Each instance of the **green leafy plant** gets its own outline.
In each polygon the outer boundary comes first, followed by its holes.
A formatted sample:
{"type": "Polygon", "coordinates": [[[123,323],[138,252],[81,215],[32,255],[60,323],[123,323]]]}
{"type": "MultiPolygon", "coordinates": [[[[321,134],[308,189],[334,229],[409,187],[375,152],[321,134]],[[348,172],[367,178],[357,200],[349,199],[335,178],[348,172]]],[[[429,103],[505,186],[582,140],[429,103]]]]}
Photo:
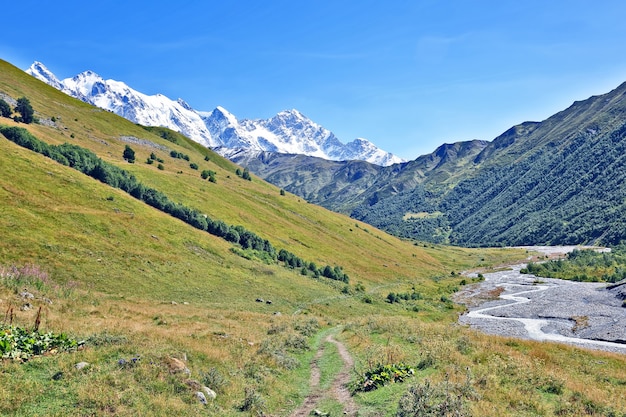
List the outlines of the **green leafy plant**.
{"type": "Polygon", "coordinates": [[[412,367],[402,363],[396,364],[388,364],[384,365],[380,364],[376,367],[367,371],[356,381],[352,384],[351,389],[353,392],[364,391],[371,391],[379,388],[389,383],[402,382],[415,374],[415,370],[412,367]]]}
{"type": "Polygon", "coordinates": [[[33,356],[45,354],[54,350],[63,351],[74,349],[78,346],[78,342],[63,333],[56,334],[52,332],[42,333],[36,330],[31,331],[18,326],[8,325],[0,325],[0,356],[4,359],[27,360],[33,356]]]}

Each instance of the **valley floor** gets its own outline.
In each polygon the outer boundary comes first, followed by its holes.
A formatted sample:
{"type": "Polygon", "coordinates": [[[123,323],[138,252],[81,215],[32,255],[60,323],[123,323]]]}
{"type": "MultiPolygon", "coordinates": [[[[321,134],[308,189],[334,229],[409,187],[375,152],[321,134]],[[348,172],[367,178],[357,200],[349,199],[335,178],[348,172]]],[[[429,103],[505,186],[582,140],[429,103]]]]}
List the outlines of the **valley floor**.
{"type": "Polygon", "coordinates": [[[468,305],[468,312],[462,315],[459,321],[486,333],[518,338],[566,343],[582,347],[626,354],[626,308],[622,308],[622,301],[606,289],[606,283],[584,283],[537,277],[520,273],[521,265],[515,265],[508,270],[484,274],[485,280],[469,287],[457,294],[457,301],[468,305]]]}

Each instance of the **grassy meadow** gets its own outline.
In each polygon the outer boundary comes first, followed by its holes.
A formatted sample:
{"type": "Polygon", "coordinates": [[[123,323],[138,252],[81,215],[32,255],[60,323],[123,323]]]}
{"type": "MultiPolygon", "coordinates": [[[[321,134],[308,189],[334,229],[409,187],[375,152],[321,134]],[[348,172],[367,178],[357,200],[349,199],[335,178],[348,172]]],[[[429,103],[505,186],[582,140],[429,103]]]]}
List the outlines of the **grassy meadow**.
{"type": "MultiPolygon", "coordinates": [[[[33,328],[39,314],[41,332],[65,333],[83,344],[72,352],[52,352],[23,361],[5,359],[0,362],[0,415],[31,416],[141,415],[218,416],[260,415],[287,416],[301,404],[309,391],[310,362],[328,332],[347,345],[355,360],[355,376],[379,364],[403,362],[415,367],[417,375],[405,382],[354,395],[362,416],[395,416],[401,398],[411,386],[430,381],[434,402],[439,391],[462,398],[467,415],[485,416],[522,415],[626,415],[626,358],[619,355],[483,335],[455,324],[462,307],[450,302],[451,294],[463,284],[462,270],[491,268],[528,257],[526,251],[448,247],[400,240],[368,225],[311,204],[258,179],[246,181],[236,175],[237,166],[178,134],[157,129],[149,131],[117,116],[69,97],[0,61],[0,97],[28,97],[41,123],[25,125],[0,117],[0,125],[25,127],[37,138],[49,144],[71,143],[89,149],[105,161],[132,173],[139,181],[166,194],[171,199],[232,225],[239,225],[306,260],[320,265],[339,265],[350,277],[349,284],[302,274],[300,270],[237,255],[232,243],[192,227],[124,193],[0,137],[0,309],[2,324],[33,328]],[[203,406],[194,395],[198,382],[213,389],[218,396],[203,406]],[[126,144],[137,152],[134,165],[121,158],[126,144]],[[387,302],[390,293],[417,295],[396,303],[387,302]],[[202,170],[216,171],[216,184],[199,177],[202,170]],[[163,169],[146,162],[152,152],[163,161],[163,169]],[[34,270],[17,278],[9,273],[13,267],[34,270]],[[170,150],[186,154],[191,160],[170,157],[170,150]],[[31,300],[19,294],[27,291],[35,297],[31,300]],[[78,362],[88,362],[87,367],[76,369],[78,362]]],[[[329,386],[341,362],[332,344],[319,361],[322,387],[329,386]]],[[[327,398],[317,407],[333,415],[341,414],[341,405],[327,398]]]]}

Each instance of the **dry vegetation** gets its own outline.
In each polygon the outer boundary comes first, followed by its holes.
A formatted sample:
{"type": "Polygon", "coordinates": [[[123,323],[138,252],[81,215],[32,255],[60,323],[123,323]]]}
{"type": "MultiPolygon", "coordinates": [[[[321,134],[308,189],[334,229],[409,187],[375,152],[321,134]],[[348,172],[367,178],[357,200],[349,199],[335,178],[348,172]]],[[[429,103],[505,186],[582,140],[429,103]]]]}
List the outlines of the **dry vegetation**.
{"type": "MultiPolygon", "coordinates": [[[[310,262],[342,266],[350,278],[350,285],[303,275],[299,271],[234,255],[228,242],[191,227],[91,178],[0,138],[0,235],[0,267],[35,265],[48,275],[46,282],[2,280],[0,288],[0,312],[14,311],[13,317],[0,318],[25,327],[33,327],[38,307],[42,307],[41,330],[66,333],[86,343],[75,352],[44,355],[22,363],[5,360],[0,363],[0,415],[287,415],[302,403],[309,390],[309,363],[327,330],[343,326],[339,335],[357,359],[357,371],[379,363],[406,362],[420,369],[413,381],[355,395],[363,415],[394,415],[400,398],[410,385],[428,380],[466,385],[468,368],[475,396],[467,400],[474,415],[573,415],[625,413],[626,359],[622,356],[484,336],[455,325],[458,309],[447,299],[461,284],[460,270],[492,267],[527,256],[523,251],[454,248],[401,241],[370,226],[310,204],[256,179],[245,181],[235,175],[236,166],[180,136],[176,144],[112,114],[74,100],[0,62],[0,92],[13,97],[28,96],[39,118],[56,122],[27,126],[36,137],[54,145],[69,142],[92,150],[103,159],[132,172],[142,182],[163,192],[172,199],[232,224],[239,224],[310,262]],[[131,145],[138,155],[135,165],[122,161],[123,136],[134,136],[147,142],[131,145]],[[218,397],[203,406],[194,396],[196,387],[190,380],[212,387],[218,397]],[[420,292],[419,299],[392,304],[384,301],[388,293],[420,292]],[[191,169],[188,161],[172,158],[156,145],[188,154],[201,170],[191,169]],[[153,151],[164,160],[164,171],[144,162],[153,151]],[[203,168],[217,171],[216,184],[200,179],[203,168]],[[183,361],[189,372],[174,369],[178,360],[183,361]],[[19,294],[25,289],[36,297],[29,301],[19,294]],[[84,361],[90,365],[79,370],[74,365],[84,361]],[[21,311],[27,301],[34,308],[21,311]]],[[[14,122],[3,118],[0,123],[10,125],[14,122]]]]}

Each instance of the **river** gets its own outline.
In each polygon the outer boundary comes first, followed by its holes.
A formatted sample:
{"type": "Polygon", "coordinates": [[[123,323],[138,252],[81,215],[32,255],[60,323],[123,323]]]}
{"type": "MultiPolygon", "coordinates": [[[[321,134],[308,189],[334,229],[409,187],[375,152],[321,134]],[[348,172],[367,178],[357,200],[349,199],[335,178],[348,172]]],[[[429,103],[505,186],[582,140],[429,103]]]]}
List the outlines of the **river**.
{"type": "MultiPolygon", "coordinates": [[[[459,318],[460,322],[489,334],[541,341],[566,343],[587,348],[611,351],[626,354],[626,308],[622,307],[622,301],[609,291],[604,283],[584,283],[536,277],[528,274],[521,274],[519,270],[526,265],[521,264],[512,266],[506,270],[483,274],[485,278],[482,282],[467,286],[454,298],[468,306],[468,311],[459,318]]],[[[533,247],[528,249],[552,254],[570,252],[575,247],[533,247]]]]}

